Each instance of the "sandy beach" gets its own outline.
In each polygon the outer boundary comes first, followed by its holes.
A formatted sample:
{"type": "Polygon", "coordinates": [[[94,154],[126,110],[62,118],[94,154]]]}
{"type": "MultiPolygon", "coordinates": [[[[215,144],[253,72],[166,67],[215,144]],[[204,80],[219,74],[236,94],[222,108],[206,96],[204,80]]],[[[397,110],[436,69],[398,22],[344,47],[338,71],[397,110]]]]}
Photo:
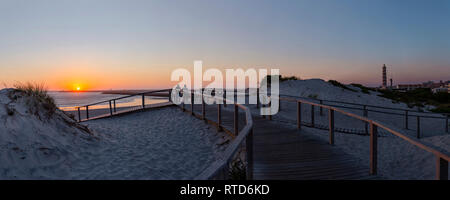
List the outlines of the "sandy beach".
{"type": "Polygon", "coordinates": [[[218,145],[223,142],[226,138],[225,134],[216,132],[215,128],[199,120],[179,111],[177,107],[170,107],[161,109],[144,112],[139,112],[113,118],[95,120],[82,123],[89,127],[93,131],[103,135],[105,140],[108,144],[94,155],[89,156],[89,159],[84,162],[80,162],[76,167],[79,179],[192,179],[204,169],[218,157],[225,147],[218,145]]]}
{"type": "Polygon", "coordinates": [[[215,128],[202,121],[180,111],[175,107],[169,107],[90,121],[79,125],[60,110],[51,111],[36,99],[24,96],[20,93],[9,90],[0,90],[0,118],[5,122],[0,124],[0,179],[192,179],[219,157],[227,145],[217,145],[228,139],[226,134],[217,132],[215,128]]]}

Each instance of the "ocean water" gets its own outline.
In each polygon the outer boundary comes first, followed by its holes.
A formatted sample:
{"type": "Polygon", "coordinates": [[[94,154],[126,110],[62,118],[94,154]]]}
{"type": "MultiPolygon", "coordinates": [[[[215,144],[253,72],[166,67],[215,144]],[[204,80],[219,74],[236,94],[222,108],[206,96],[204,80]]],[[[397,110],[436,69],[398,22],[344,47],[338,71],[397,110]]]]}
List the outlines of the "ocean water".
{"type": "MultiPolygon", "coordinates": [[[[98,102],[110,100],[116,98],[122,97],[128,95],[105,94],[98,92],[49,92],[49,95],[53,97],[58,107],[62,110],[68,111],[77,110],[76,106],[81,106],[98,102]]],[[[142,96],[135,96],[115,101],[117,107],[122,107],[137,106],[142,105],[142,96]]],[[[165,102],[167,101],[167,98],[161,97],[153,97],[145,96],[145,103],[146,105],[165,102]]],[[[96,109],[109,108],[109,103],[105,103],[88,107],[91,109],[96,109]]]]}

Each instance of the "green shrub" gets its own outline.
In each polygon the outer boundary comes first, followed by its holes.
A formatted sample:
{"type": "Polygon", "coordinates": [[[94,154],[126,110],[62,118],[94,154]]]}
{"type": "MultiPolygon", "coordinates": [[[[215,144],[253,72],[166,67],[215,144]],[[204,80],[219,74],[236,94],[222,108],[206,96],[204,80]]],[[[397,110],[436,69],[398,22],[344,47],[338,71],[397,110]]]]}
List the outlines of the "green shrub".
{"type": "Polygon", "coordinates": [[[311,94],[307,96],[312,99],[317,99],[318,98],[318,94],[311,94]]]}
{"type": "Polygon", "coordinates": [[[441,105],[436,107],[435,109],[431,109],[430,111],[438,113],[450,113],[450,104],[444,104],[446,105],[441,105]]]}
{"type": "Polygon", "coordinates": [[[229,178],[232,180],[245,180],[246,178],[246,166],[244,162],[239,158],[238,159],[232,162],[231,164],[231,168],[229,174],[229,178]]]}
{"type": "MultiPolygon", "coordinates": [[[[300,78],[295,76],[291,76],[285,77],[281,75],[278,75],[279,81],[280,82],[286,81],[289,80],[300,80],[300,78]]],[[[264,83],[264,81],[267,81],[267,86],[270,87],[271,83],[271,77],[273,76],[277,76],[275,75],[267,75],[266,78],[265,76],[261,82],[262,83],[264,83]]]]}
{"type": "Polygon", "coordinates": [[[450,113],[450,93],[434,93],[428,88],[420,88],[418,89],[403,92],[390,90],[382,90],[378,91],[381,93],[379,96],[390,99],[394,100],[394,101],[406,103],[411,108],[415,106],[422,107],[427,104],[436,106],[436,108],[429,111],[444,113],[442,112],[450,113]]]}
{"type": "Polygon", "coordinates": [[[360,84],[355,83],[351,83],[352,86],[360,88],[362,93],[369,94],[370,94],[370,91],[375,91],[374,89],[366,87],[360,84]]]}
{"type": "Polygon", "coordinates": [[[279,77],[280,82],[291,80],[300,80],[300,78],[295,76],[292,76],[284,77],[280,75],[280,79],[279,77]]]}
{"type": "Polygon", "coordinates": [[[335,80],[329,80],[328,82],[337,87],[338,87],[348,90],[355,92],[357,92],[356,90],[352,89],[341,83],[335,80]]]}

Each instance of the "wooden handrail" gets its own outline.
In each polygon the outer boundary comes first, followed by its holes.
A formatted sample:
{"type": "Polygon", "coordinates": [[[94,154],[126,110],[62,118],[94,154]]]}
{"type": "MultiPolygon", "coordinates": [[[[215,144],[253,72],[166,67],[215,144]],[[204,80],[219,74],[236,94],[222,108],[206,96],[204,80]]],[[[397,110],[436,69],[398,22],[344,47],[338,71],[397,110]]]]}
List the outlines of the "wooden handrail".
{"type": "MultiPolygon", "coordinates": [[[[312,100],[317,101],[336,103],[343,104],[358,106],[369,107],[375,108],[392,110],[405,111],[420,113],[426,113],[419,111],[410,109],[406,109],[390,107],[378,106],[374,105],[364,104],[355,103],[339,101],[322,99],[318,99],[306,97],[302,97],[298,96],[288,95],[280,94],[280,96],[283,96],[287,98],[299,98],[312,100]]],[[[428,113],[431,114],[435,114],[450,115],[450,113],[428,113]]],[[[359,108],[353,108],[356,109],[361,109],[359,108]]]]}
{"type": "MultiPolygon", "coordinates": [[[[307,104],[318,107],[327,109],[334,112],[338,112],[344,115],[369,123],[371,127],[371,136],[370,149],[371,155],[370,164],[371,168],[370,170],[371,174],[376,174],[377,152],[377,147],[376,149],[377,141],[377,127],[385,130],[396,136],[397,136],[415,146],[431,153],[434,154],[438,161],[437,162],[436,179],[448,179],[448,174],[446,173],[448,169],[448,163],[450,160],[450,156],[439,151],[434,148],[430,147],[415,139],[407,136],[384,125],[379,122],[370,119],[366,117],[360,116],[356,114],[344,111],[344,110],[327,105],[320,104],[311,102],[304,100],[283,97],[279,100],[282,100],[296,102],[298,107],[302,104],[307,104]]],[[[334,131],[330,131],[330,143],[334,143],[334,135],[333,137],[334,131]]],[[[334,125],[334,118],[329,118],[329,123],[334,125]]],[[[302,116],[298,113],[297,113],[297,117],[302,116]]],[[[298,112],[301,110],[298,108],[298,112]]],[[[300,125],[297,126],[300,127],[300,125]]]]}
{"type": "MultiPolygon", "coordinates": [[[[245,111],[245,126],[239,131],[235,132],[236,137],[234,139],[227,148],[224,153],[223,156],[214,162],[205,170],[194,179],[201,180],[213,179],[222,178],[227,178],[228,174],[227,168],[229,164],[232,160],[235,154],[238,150],[241,145],[245,139],[247,151],[247,179],[253,179],[253,152],[252,148],[253,144],[253,122],[251,113],[249,108],[243,105],[234,102],[225,98],[217,96],[208,95],[207,98],[213,98],[219,101],[229,104],[233,104],[235,107],[235,109],[239,108],[245,111]]],[[[222,124],[218,123],[218,127],[219,125],[223,130],[224,128],[222,124]]],[[[190,94],[196,94],[196,91],[190,94]]],[[[191,102],[192,104],[195,102],[191,102]]],[[[236,117],[236,115],[233,116],[236,117]]]]}
{"type": "MultiPolygon", "coordinates": [[[[372,123],[377,126],[401,138],[409,142],[414,145],[419,147],[425,150],[441,157],[448,161],[450,161],[450,157],[436,150],[421,143],[421,142],[407,136],[384,125],[378,122],[365,117],[360,116],[356,114],[344,111],[340,109],[332,107],[327,105],[323,105],[315,103],[310,102],[305,100],[293,100],[295,101],[320,107],[333,110],[340,113],[357,119],[363,121],[370,123],[372,123]]],[[[282,99],[287,99],[285,98],[279,98],[282,99]]]]}
{"type": "MultiPolygon", "coordinates": [[[[236,103],[235,102],[222,97],[209,95],[209,98],[214,98],[226,104],[233,104],[235,107],[235,123],[236,131],[234,132],[236,136],[233,141],[224,152],[224,156],[214,162],[205,170],[194,179],[215,179],[222,173],[222,177],[227,177],[226,170],[233,157],[242,143],[246,140],[247,156],[248,161],[247,178],[251,180],[253,172],[252,170],[253,162],[252,148],[253,144],[253,122],[251,113],[249,108],[244,105],[236,103]],[[245,125],[240,132],[237,127],[237,109],[239,108],[245,112],[245,125]]],[[[376,160],[377,156],[376,139],[376,133],[377,127],[381,128],[424,150],[434,154],[437,159],[437,165],[436,177],[439,179],[448,179],[448,173],[444,170],[448,170],[448,163],[450,160],[450,156],[424,144],[417,140],[409,137],[382,124],[366,117],[360,116],[329,105],[310,102],[305,100],[282,97],[273,99],[295,102],[297,103],[297,112],[302,112],[301,111],[301,104],[307,104],[332,111],[329,115],[333,117],[329,124],[334,126],[334,111],[365,122],[371,125],[371,168],[370,172],[376,175],[376,160]]],[[[87,111],[89,106],[114,101],[114,111],[115,109],[115,101],[121,99],[141,95],[160,92],[170,92],[172,89],[166,89],[160,90],[135,94],[82,106],[75,107],[79,109],[85,106],[87,111]]],[[[330,130],[330,143],[334,145],[334,130],[330,130]]],[[[203,107],[202,111],[202,115],[205,119],[205,111],[203,107]]],[[[301,128],[301,122],[298,118],[298,128],[301,128]]],[[[224,128],[222,124],[219,121],[218,125],[220,128],[224,128]]],[[[301,117],[300,113],[297,113],[297,118],[301,117]]],[[[182,103],[182,108],[184,112],[184,103],[182,103]]],[[[190,93],[195,95],[196,92],[190,93]]],[[[220,118],[220,113],[218,117],[220,118]]]]}
{"type": "Polygon", "coordinates": [[[170,89],[165,89],[161,90],[158,90],[146,92],[138,93],[130,95],[128,95],[121,97],[111,99],[103,101],[100,101],[95,103],[79,106],[74,107],[77,108],[81,108],[83,107],[96,105],[109,102],[110,101],[114,101],[123,99],[136,96],[140,96],[153,93],[166,92],[168,92],[172,90],[170,89]]]}

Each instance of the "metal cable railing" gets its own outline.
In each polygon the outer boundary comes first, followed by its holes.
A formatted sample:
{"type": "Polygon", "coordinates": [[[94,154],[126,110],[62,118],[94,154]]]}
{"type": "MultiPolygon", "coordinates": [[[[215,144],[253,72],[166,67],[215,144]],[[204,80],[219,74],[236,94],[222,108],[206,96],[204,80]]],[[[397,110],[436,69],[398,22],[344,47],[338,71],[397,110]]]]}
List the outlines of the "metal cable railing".
{"type": "MultiPolygon", "coordinates": [[[[449,133],[449,118],[450,114],[444,113],[434,113],[422,112],[413,110],[379,106],[364,104],[352,103],[339,101],[316,99],[309,98],[289,95],[281,95],[279,96],[297,99],[305,99],[309,101],[318,103],[322,105],[326,105],[349,110],[359,110],[365,118],[375,114],[382,114],[390,116],[403,116],[401,123],[403,123],[402,128],[408,130],[415,131],[415,136],[418,138],[438,135],[440,134],[436,132],[442,132],[449,133]],[[424,126],[423,121],[427,121],[427,124],[434,123],[429,126],[424,126]],[[428,134],[426,135],[422,132],[433,132],[433,134],[428,134]],[[400,112],[390,112],[384,110],[398,111],[400,112]],[[354,106],[360,106],[358,107],[352,107],[354,106]],[[438,124],[442,123],[442,125],[438,124]],[[343,105],[336,105],[341,104],[343,105]]],[[[366,125],[365,130],[356,130],[357,133],[364,131],[368,136],[368,129],[366,125]]],[[[394,123],[398,124],[400,119],[397,119],[394,123]]]]}
{"type": "Polygon", "coordinates": [[[440,151],[426,145],[419,141],[407,136],[384,125],[378,122],[365,117],[363,117],[353,113],[347,112],[341,109],[326,105],[309,102],[310,101],[288,98],[280,98],[280,100],[293,101],[297,102],[297,128],[301,130],[302,124],[301,122],[302,104],[304,104],[328,110],[329,134],[329,143],[334,145],[335,121],[335,113],[339,113],[347,116],[364,122],[369,124],[370,144],[370,174],[377,175],[378,151],[378,130],[382,129],[398,137],[419,148],[429,152],[433,154],[436,158],[436,179],[443,180],[448,180],[448,163],[450,160],[450,156],[445,154],[440,151]]]}
{"type": "Polygon", "coordinates": [[[157,104],[151,103],[151,99],[152,94],[163,93],[168,93],[169,98],[168,102],[170,102],[170,93],[171,89],[164,89],[162,90],[158,90],[133,94],[94,103],[75,107],[76,111],[77,111],[76,115],[79,122],[111,116],[125,113],[138,110],[141,110],[152,107],[157,104]]]}

